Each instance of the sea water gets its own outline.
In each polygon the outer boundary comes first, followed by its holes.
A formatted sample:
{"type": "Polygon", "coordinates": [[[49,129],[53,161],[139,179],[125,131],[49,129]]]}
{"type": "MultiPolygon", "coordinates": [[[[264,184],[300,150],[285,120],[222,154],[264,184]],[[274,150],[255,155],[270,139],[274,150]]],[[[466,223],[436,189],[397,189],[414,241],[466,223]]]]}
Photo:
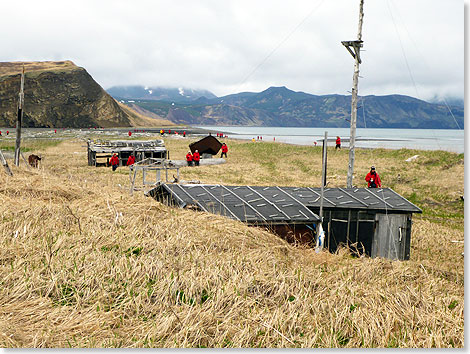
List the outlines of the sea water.
{"type": "MultiPolygon", "coordinates": [[[[424,150],[441,150],[459,153],[464,153],[465,146],[464,141],[464,130],[430,129],[390,129],[368,128],[356,128],[356,142],[355,146],[359,148],[376,148],[399,149],[404,148],[424,150]]],[[[337,136],[340,136],[343,148],[349,148],[349,144],[350,128],[316,128],[282,127],[255,127],[225,126],[197,126],[200,128],[215,132],[223,132],[232,138],[255,140],[283,142],[284,143],[303,145],[308,145],[321,144],[326,131],[328,135],[328,142],[334,145],[337,136]]]]}
{"type": "MultiPolygon", "coordinates": [[[[465,147],[464,130],[428,129],[394,129],[356,128],[356,148],[377,148],[398,149],[405,148],[423,150],[441,150],[459,153],[464,153],[465,147]]],[[[340,135],[342,142],[342,148],[349,148],[349,142],[350,128],[317,128],[271,127],[213,126],[195,126],[202,131],[196,135],[205,135],[210,131],[214,136],[218,132],[223,132],[232,138],[252,140],[273,141],[293,144],[314,146],[315,141],[319,146],[323,140],[326,131],[328,135],[328,142],[334,146],[336,137],[340,135]]],[[[129,128],[97,129],[56,129],[62,134],[55,134],[54,128],[22,128],[22,138],[64,139],[66,136],[87,137],[90,132],[94,134],[103,134],[107,136],[114,133],[118,137],[127,137],[129,128]]],[[[0,127],[2,134],[0,140],[15,140],[16,128],[0,127]],[[6,137],[6,129],[11,133],[6,137]]],[[[145,129],[145,133],[138,133],[143,137],[154,137],[159,129],[145,129]]]]}

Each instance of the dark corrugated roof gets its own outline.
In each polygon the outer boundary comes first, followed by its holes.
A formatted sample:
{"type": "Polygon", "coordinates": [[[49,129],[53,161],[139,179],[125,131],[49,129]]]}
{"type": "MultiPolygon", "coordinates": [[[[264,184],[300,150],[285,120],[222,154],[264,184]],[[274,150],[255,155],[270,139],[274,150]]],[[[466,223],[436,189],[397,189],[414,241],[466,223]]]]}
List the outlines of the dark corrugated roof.
{"type": "MultiPolygon", "coordinates": [[[[323,208],[330,208],[359,209],[400,211],[422,213],[421,209],[389,188],[325,188],[324,193],[324,197],[323,208]]],[[[304,204],[311,207],[320,207],[320,196],[321,188],[314,188],[304,187],[300,188],[294,187],[283,187],[281,188],[304,204]]]]}
{"type": "MultiPolygon", "coordinates": [[[[186,185],[176,184],[163,184],[161,187],[171,194],[180,206],[197,205],[200,209],[246,222],[255,221],[273,222],[278,221],[303,222],[318,221],[318,216],[308,208],[319,208],[321,188],[299,187],[283,187],[271,186],[267,187],[253,186],[235,186],[190,184],[186,185]]],[[[389,188],[325,188],[323,205],[324,209],[357,209],[381,211],[422,213],[421,209],[389,188]]]]}
{"type": "Polygon", "coordinates": [[[258,223],[313,223],[319,221],[319,217],[309,209],[302,203],[298,201],[287,193],[279,189],[277,193],[273,193],[272,186],[265,190],[248,186],[234,186],[191,184],[187,185],[175,184],[164,184],[157,188],[163,188],[167,193],[171,194],[175,201],[182,207],[186,207],[190,205],[196,205],[199,209],[216,214],[223,215],[239,221],[258,223]]]}

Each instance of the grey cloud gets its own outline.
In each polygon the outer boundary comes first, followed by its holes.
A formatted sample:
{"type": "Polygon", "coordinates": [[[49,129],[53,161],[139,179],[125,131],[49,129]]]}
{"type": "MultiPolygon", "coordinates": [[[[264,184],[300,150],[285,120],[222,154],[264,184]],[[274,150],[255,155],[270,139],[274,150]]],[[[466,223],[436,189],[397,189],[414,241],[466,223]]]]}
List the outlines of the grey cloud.
{"type": "MultiPolygon", "coordinates": [[[[284,85],[294,90],[318,94],[336,93],[345,94],[352,84],[353,59],[339,42],[357,38],[358,0],[335,0],[250,1],[242,0],[212,1],[92,1],[70,2],[47,0],[41,2],[26,0],[21,2],[22,10],[14,3],[4,4],[4,13],[8,13],[0,24],[0,30],[10,35],[2,37],[1,61],[70,59],[87,70],[105,88],[116,85],[181,86],[208,89],[219,96],[240,91],[260,91],[272,85],[284,85]]],[[[462,98],[464,85],[463,68],[464,27],[462,2],[458,0],[439,1],[435,0],[366,0],[363,35],[365,43],[361,68],[360,94],[403,94],[416,96],[416,87],[422,99],[445,95],[462,98]]]]}

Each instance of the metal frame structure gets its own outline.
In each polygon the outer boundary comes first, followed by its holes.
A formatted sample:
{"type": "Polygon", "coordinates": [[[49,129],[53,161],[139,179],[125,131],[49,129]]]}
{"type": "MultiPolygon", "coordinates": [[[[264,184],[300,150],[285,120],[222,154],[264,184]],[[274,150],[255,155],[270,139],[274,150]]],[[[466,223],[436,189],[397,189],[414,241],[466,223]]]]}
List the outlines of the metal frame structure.
{"type": "Polygon", "coordinates": [[[150,158],[145,159],[135,163],[131,166],[129,166],[129,175],[131,187],[130,188],[130,194],[132,195],[134,190],[141,190],[146,188],[146,186],[150,186],[154,187],[158,184],[163,182],[162,177],[162,170],[164,173],[165,178],[164,182],[169,183],[168,171],[176,171],[176,177],[172,176],[174,180],[179,181],[179,167],[174,166],[172,163],[167,160],[162,159],[150,158]],[[140,170],[142,173],[142,187],[136,187],[135,182],[136,182],[137,174],[140,170]],[[148,181],[146,178],[150,172],[155,171],[155,179],[152,181],[148,181]]]}

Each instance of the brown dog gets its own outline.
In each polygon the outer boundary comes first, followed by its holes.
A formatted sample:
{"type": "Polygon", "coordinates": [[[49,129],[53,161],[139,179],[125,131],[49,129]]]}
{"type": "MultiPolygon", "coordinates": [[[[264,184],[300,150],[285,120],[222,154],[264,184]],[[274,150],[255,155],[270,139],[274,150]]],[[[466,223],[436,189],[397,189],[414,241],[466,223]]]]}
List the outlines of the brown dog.
{"type": "Polygon", "coordinates": [[[38,166],[38,161],[42,160],[40,159],[42,158],[34,154],[30,154],[28,158],[28,163],[33,167],[37,168],[38,166]]]}

